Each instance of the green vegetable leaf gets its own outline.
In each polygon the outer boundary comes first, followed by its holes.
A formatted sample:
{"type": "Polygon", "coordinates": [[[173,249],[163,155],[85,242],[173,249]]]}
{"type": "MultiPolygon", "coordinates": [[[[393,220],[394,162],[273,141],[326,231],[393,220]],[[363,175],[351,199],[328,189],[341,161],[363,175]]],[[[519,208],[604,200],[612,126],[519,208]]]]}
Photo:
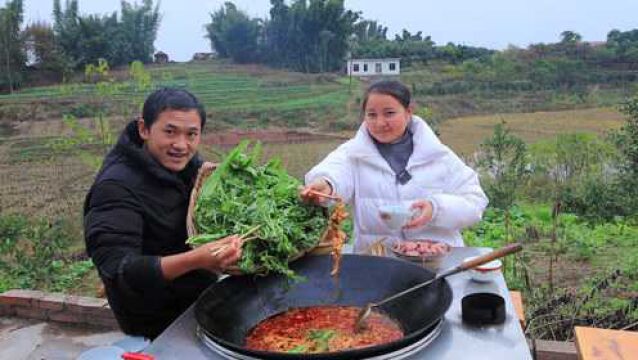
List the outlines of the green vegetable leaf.
{"type": "Polygon", "coordinates": [[[249,142],[242,142],[228,153],[218,167],[205,181],[197,200],[194,215],[194,222],[199,234],[189,239],[189,243],[199,245],[234,234],[241,234],[258,225],[259,229],[251,235],[258,237],[244,244],[242,255],[238,265],[243,272],[252,273],[259,269],[282,274],[295,279],[295,275],[288,267],[288,260],[300,252],[311,248],[317,244],[323,231],[327,225],[327,220],[321,208],[302,203],[298,196],[298,189],[302,182],[286,173],[279,159],[272,159],[264,165],[260,164],[261,146],[258,142],[248,153],[249,142]]]}

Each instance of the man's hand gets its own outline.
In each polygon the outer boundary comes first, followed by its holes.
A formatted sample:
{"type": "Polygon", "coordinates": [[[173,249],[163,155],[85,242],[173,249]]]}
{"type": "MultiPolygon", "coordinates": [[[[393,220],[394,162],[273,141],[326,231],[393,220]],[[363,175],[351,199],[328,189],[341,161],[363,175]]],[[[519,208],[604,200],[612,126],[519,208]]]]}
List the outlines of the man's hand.
{"type": "Polygon", "coordinates": [[[187,252],[173,255],[161,257],[160,264],[164,278],[170,281],[188,272],[199,269],[203,269],[218,273],[224,272],[228,266],[235,265],[241,257],[241,251],[242,241],[236,234],[222,239],[208,243],[187,252]]]}
{"type": "Polygon", "coordinates": [[[193,251],[198,252],[198,258],[200,262],[200,268],[206,269],[215,272],[223,272],[228,267],[236,264],[241,257],[242,249],[241,250],[242,240],[236,235],[232,235],[222,239],[211,242],[201,246],[193,251]]]}
{"type": "Polygon", "coordinates": [[[205,163],[204,161],[201,167],[202,171],[206,171],[209,172],[215,169],[218,165],[219,164],[207,161],[205,163]]]}

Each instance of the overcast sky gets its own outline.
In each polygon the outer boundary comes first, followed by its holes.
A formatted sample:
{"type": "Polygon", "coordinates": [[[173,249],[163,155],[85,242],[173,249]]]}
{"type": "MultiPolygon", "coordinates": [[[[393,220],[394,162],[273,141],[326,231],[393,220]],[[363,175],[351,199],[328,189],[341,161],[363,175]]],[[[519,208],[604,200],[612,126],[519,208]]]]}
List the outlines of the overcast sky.
{"type": "MultiPolygon", "coordinates": [[[[444,44],[450,41],[462,44],[500,49],[513,45],[524,47],[532,43],[557,41],[562,30],[571,30],[581,34],[586,41],[606,40],[606,34],[612,29],[627,30],[638,28],[638,0],[392,0],[346,0],[346,8],[362,12],[364,18],[378,21],[389,28],[390,37],[405,28],[412,32],[422,31],[424,35],[431,35],[436,44],[444,44]]],[[[155,49],[168,53],[172,60],[183,61],[189,60],[194,52],[207,52],[211,48],[202,26],[210,20],[209,12],[219,9],[224,0],[162,0],[160,9],[162,18],[155,49]]],[[[25,0],[25,24],[39,19],[51,22],[52,0],[25,0]]],[[[120,0],[79,0],[80,12],[84,14],[98,13],[102,14],[120,10],[120,0]]],[[[235,4],[251,16],[263,18],[269,15],[270,0],[234,0],[235,4]]]]}

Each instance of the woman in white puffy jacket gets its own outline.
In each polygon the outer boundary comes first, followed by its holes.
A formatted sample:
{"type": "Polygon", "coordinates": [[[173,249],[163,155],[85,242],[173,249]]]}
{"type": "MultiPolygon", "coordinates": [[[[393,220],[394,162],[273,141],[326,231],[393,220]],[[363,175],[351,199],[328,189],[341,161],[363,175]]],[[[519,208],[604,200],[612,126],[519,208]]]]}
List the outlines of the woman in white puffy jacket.
{"type": "Polygon", "coordinates": [[[355,137],[340,146],[306,174],[305,179],[306,185],[300,194],[305,200],[320,204],[325,201],[325,197],[319,196],[315,192],[338,195],[352,206],[354,219],[355,253],[364,253],[372,243],[381,238],[396,239],[430,239],[447,243],[453,246],[464,246],[460,230],[479,221],[488,201],[479,183],[477,173],[467,166],[458,156],[442,143],[422,119],[412,114],[410,90],[398,81],[381,81],[371,85],[365,94],[362,106],[363,122],[355,137]],[[380,218],[379,207],[391,204],[408,206],[418,213],[402,229],[392,229],[380,218]]]}

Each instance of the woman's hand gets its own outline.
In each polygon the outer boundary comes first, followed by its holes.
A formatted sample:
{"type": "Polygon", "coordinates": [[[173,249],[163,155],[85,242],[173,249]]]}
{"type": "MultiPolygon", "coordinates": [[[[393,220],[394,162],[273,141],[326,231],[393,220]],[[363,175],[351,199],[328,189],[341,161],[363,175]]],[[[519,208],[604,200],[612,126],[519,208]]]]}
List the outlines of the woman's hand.
{"type": "Polygon", "coordinates": [[[412,229],[416,228],[421,227],[427,224],[432,220],[433,212],[433,206],[431,202],[427,200],[419,200],[412,203],[411,209],[415,209],[418,210],[417,215],[404,226],[405,229],[412,229]]]}
{"type": "Polygon", "coordinates": [[[333,190],[329,183],[324,179],[317,179],[312,182],[301,189],[299,194],[302,200],[316,204],[321,205],[325,204],[329,200],[325,197],[317,194],[318,193],[329,195],[331,195],[333,190]]]}

